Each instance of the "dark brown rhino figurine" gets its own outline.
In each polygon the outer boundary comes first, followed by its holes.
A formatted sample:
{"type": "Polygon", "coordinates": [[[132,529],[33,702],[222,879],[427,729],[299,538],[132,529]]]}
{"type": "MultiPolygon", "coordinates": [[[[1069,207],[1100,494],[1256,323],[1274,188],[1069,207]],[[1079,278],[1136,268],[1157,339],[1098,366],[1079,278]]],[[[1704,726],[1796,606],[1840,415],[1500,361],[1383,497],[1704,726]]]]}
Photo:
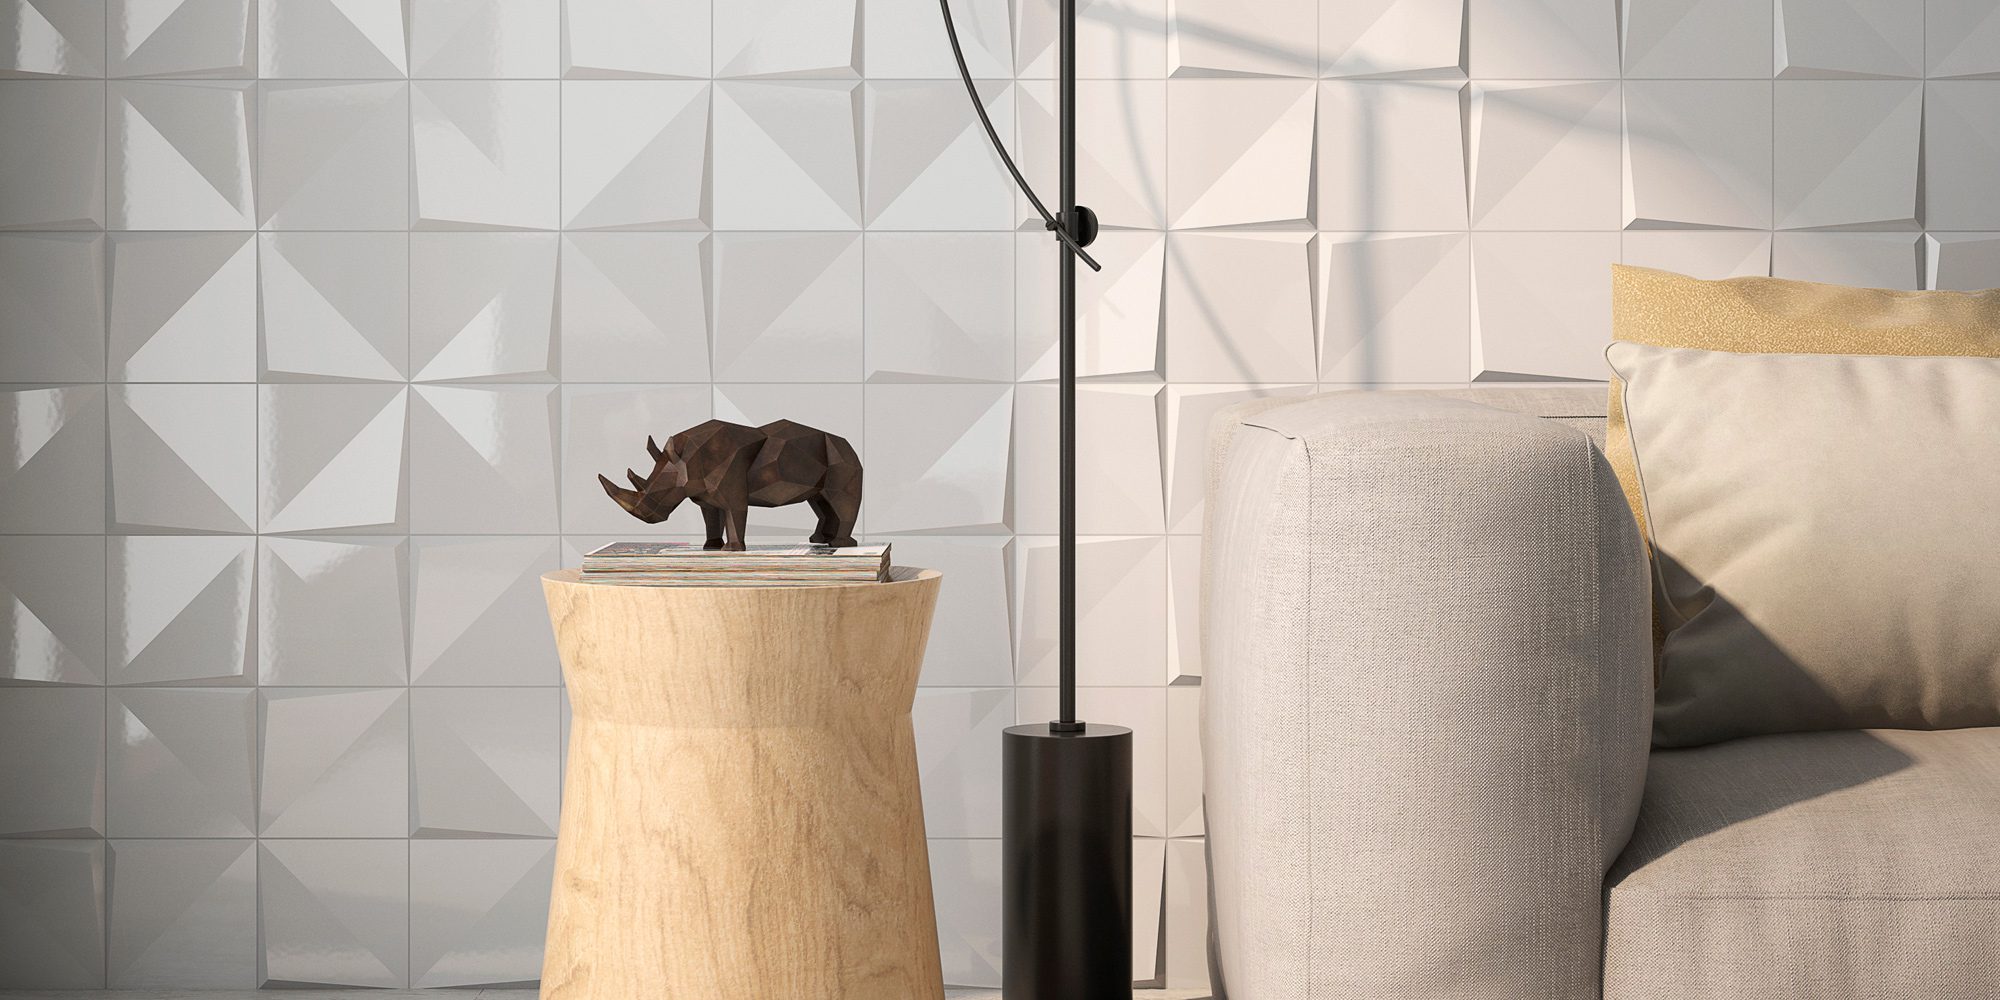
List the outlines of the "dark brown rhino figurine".
{"type": "Polygon", "coordinates": [[[712,419],[671,436],[662,450],[649,435],[646,448],[656,462],[649,477],[642,477],[629,469],[625,472],[634,489],[624,489],[602,475],[598,477],[608,495],[630,514],[648,523],[663,522],[684,499],[692,499],[703,511],[709,549],[743,550],[748,506],[777,507],[805,501],[819,518],[811,542],[845,548],[858,544],[852,536],[862,498],[862,466],[854,449],[841,437],[783,419],[756,428],[712,419]]]}

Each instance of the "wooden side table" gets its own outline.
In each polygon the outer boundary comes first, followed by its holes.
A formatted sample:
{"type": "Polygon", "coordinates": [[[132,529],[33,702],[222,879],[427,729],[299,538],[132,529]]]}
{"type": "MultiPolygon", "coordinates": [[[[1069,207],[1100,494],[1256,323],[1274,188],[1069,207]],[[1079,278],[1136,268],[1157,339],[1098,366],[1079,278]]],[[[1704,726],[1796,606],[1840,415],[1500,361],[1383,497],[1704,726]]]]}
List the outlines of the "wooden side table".
{"type": "Polygon", "coordinates": [[[935,571],[899,569],[893,582],[820,587],[672,588],[583,583],[574,569],[542,578],[574,712],[541,993],[544,1000],[628,1000],[650,997],[714,1000],[942,1000],[943,990],[910,712],[941,575],[935,571]]]}

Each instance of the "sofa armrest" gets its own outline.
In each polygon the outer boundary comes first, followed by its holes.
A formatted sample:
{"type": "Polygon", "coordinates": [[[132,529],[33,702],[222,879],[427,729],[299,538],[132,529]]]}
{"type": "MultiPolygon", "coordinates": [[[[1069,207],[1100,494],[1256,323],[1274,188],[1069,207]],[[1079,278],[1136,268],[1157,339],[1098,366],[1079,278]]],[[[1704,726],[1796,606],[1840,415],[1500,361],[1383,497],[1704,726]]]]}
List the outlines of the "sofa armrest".
{"type": "Polygon", "coordinates": [[[1353,997],[1594,999],[1599,996],[1603,874],[1630,835],[1645,772],[1652,694],[1647,562],[1631,513],[1601,452],[1577,429],[1468,402],[1412,394],[1353,392],[1228,414],[1223,465],[1211,491],[1204,557],[1204,786],[1214,909],[1213,952],[1230,1000],[1310,1000],[1353,997]]]}

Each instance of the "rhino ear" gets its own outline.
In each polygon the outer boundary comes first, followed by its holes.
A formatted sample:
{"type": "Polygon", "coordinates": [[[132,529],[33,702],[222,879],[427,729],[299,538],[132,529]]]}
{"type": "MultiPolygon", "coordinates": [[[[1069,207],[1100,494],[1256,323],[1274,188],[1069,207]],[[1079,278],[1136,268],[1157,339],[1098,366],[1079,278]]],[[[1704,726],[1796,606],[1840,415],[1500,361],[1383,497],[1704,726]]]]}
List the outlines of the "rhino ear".
{"type": "Polygon", "coordinates": [[[647,449],[651,457],[657,462],[663,458],[665,453],[655,442],[652,436],[649,435],[647,442],[647,449]]]}
{"type": "Polygon", "coordinates": [[[636,489],[643,491],[647,488],[647,481],[632,470],[628,468],[626,471],[626,476],[636,489]]]}
{"type": "Polygon", "coordinates": [[[637,516],[642,499],[641,494],[628,490],[622,489],[606,477],[599,475],[598,480],[608,495],[615,501],[628,513],[637,516]]]}

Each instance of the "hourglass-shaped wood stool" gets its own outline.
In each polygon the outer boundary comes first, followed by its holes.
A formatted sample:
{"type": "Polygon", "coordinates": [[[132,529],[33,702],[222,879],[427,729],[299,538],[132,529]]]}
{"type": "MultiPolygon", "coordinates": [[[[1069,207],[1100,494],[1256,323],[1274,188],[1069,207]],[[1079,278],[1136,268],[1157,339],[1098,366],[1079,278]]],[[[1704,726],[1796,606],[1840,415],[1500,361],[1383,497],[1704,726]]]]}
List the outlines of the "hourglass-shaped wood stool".
{"type": "Polygon", "coordinates": [[[628,1000],[651,997],[715,1000],[942,1000],[943,990],[910,712],[940,580],[936,571],[898,569],[892,582],[814,587],[677,588],[583,583],[574,569],[543,577],[573,714],[541,993],[546,1000],[628,1000]]]}

